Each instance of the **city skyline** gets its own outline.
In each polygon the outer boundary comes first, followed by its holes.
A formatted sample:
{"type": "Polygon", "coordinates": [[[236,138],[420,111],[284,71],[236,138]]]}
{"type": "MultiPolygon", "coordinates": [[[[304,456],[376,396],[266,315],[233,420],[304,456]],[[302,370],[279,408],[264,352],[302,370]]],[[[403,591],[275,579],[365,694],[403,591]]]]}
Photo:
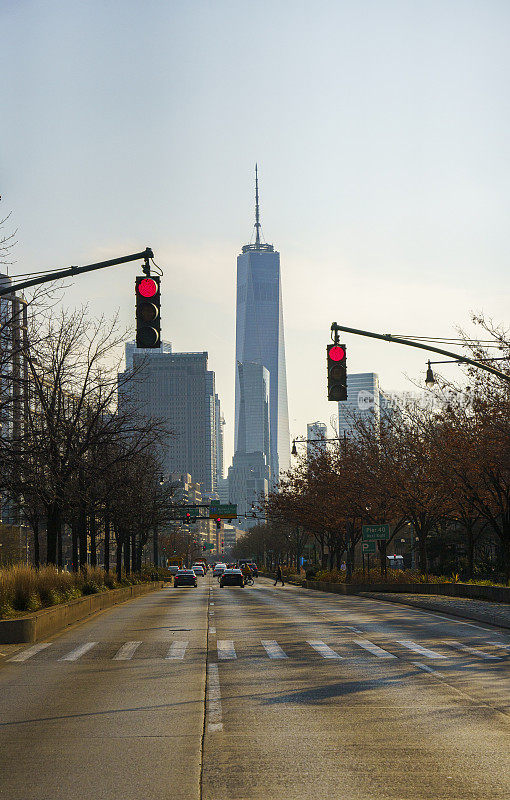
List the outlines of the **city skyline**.
{"type": "MultiPolygon", "coordinates": [[[[510,9],[490,0],[480,7],[434,2],[410,10],[404,1],[365,10],[352,4],[317,4],[312,16],[304,9],[287,3],[276,9],[261,3],[272,22],[263,37],[245,38],[250,17],[246,7],[197,5],[194,12],[171,3],[144,6],[128,0],[121,9],[99,4],[4,4],[1,15],[6,44],[0,57],[11,79],[5,89],[3,151],[2,216],[13,211],[8,224],[19,231],[11,274],[88,263],[152,246],[162,270],[162,332],[178,351],[208,351],[225,417],[225,463],[231,464],[234,438],[235,259],[251,208],[251,174],[256,160],[262,169],[266,235],[285,255],[283,283],[291,437],[304,434],[309,419],[329,420],[334,408],[326,399],[323,354],[332,320],[375,331],[435,336],[455,336],[457,323],[470,330],[470,311],[482,310],[499,322],[507,318],[508,296],[505,279],[510,255],[506,232],[508,111],[506,103],[510,9]],[[141,42],[147,44],[147,58],[132,59],[141,42]],[[263,98],[255,115],[253,95],[263,98]]],[[[65,283],[57,297],[68,308],[88,303],[92,314],[111,316],[118,311],[122,327],[133,329],[133,267],[120,267],[65,283]]],[[[426,362],[416,351],[348,336],[348,370],[378,373],[383,389],[400,391],[423,383],[426,362]]],[[[443,368],[448,377],[460,374],[452,366],[443,368]]]]}

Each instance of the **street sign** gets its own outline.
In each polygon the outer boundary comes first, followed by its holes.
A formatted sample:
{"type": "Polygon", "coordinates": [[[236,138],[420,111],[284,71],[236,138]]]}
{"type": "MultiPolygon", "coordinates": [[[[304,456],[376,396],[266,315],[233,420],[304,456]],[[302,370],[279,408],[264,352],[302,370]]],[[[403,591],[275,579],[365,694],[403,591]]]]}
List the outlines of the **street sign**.
{"type": "Polygon", "coordinates": [[[215,549],[215,545],[211,543],[204,543],[203,546],[202,545],[204,551],[209,550],[213,550],[215,549]]]}
{"type": "Polygon", "coordinates": [[[390,524],[379,524],[377,525],[362,525],[362,540],[365,542],[374,542],[380,540],[389,540],[390,536],[390,524]]]}
{"type": "Polygon", "coordinates": [[[376,542],[375,540],[373,541],[362,541],[361,545],[362,549],[362,552],[366,554],[375,554],[376,552],[376,542]]]}
{"type": "Polygon", "coordinates": [[[209,513],[209,518],[212,519],[220,518],[221,519],[235,519],[237,516],[237,504],[220,504],[215,502],[211,502],[209,513]]]}

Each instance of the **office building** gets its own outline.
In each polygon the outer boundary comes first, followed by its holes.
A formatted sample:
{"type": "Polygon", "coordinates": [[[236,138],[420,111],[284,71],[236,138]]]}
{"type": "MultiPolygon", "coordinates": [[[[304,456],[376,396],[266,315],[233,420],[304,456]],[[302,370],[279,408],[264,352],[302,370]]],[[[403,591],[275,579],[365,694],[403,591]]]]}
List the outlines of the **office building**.
{"type": "Polygon", "coordinates": [[[258,507],[260,501],[267,497],[270,485],[270,471],[265,454],[261,452],[244,453],[239,451],[234,454],[233,462],[228,472],[229,496],[230,502],[237,504],[237,510],[239,515],[238,522],[240,528],[247,529],[258,523],[262,520],[253,518],[254,509],[258,507]]]}
{"type": "Polygon", "coordinates": [[[161,455],[164,474],[178,473],[191,475],[194,481],[201,484],[202,496],[210,497],[216,493],[218,474],[217,468],[218,446],[216,422],[219,411],[219,402],[215,389],[215,374],[208,369],[208,352],[188,353],[174,353],[158,349],[137,351],[128,343],[126,355],[127,369],[119,377],[119,408],[124,403],[132,403],[141,415],[163,421],[172,435],[163,443],[161,455]],[[134,379],[125,384],[124,377],[135,371],[134,379]]]}
{"type": "Polygon", "coordinates": [[[378,375],[374,373],[354,373],[347,375],[347,400],[338,403],[339,413],[339,434],[341,438],[345,436],[356,438],[356,427],[359,422],[373,424],[378,431],[380,422],[380,396],[378,375]]]}
{"type": "Polygon", "coordinates": [[[307,425],[307,457],[312,458],[319,453],[327,448],[327,444],[325,441],[327,437],[327,428],[326,424],[318,421],[307,425]]]}
{"type": "Polygon", "coordinates": [[[255,437],[261,444],[265,437],[266,415],[262,414],[256,419],[259,429],[256,434],[247,414],[243,412],[243,405],[246,401],[247,377],[242,381],[248,370],[253,371],[249,364],[263,366],[269,375],[258,379],[258,391],[262,393],[264,382],[269,390],[269,442],[258,445],[253,451],[263,453],[269,460],[270,480],[273,485],[278,481],[279,474],[290,467],[290,448],[281,281],[280,274],[280,257],[273,245],[262,242],[259,213],[258,176],[256,171],[255,243],[244,245],[237,259],[236,359],[235,414],[235,452],[246,454],[251,446],[250,441],[255,437]]]}

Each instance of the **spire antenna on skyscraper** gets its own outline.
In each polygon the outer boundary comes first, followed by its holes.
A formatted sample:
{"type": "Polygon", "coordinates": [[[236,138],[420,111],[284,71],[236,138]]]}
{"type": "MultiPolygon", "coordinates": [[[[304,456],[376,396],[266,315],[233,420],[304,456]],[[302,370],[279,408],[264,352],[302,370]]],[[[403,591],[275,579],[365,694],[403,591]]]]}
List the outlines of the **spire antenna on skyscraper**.
{"type": "Polygon", "coordinates": [[[256,239],[255,243],[257,248],[259,248],[261,243],[260,238],[260,226],[261,228],[259,209],[259,203],[258,180],[258,165],[256,162],[255,168],[256,188],[255,197],[256,201],[255,210],[255,217],[256,239]]]}

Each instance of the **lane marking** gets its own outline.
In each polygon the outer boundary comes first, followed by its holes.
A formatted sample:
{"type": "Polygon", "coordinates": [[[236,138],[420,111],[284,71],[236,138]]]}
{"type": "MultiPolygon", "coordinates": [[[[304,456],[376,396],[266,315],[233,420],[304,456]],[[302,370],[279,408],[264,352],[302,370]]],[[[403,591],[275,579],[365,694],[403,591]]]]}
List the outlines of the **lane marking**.
{"type": "Polygon", "coordinates": [[[222,717],[221,690],[220,688],[218,666],[216,663],[209,663],[207,666],[207,710],[208,732],[217,732],[223,730],[222,717]]]}
{"type": "Polygon", "coordinates": [[[419,662],[412,662],[413,664],[422,670],[426,672],[443,678],[444,676],[443,674],[433,669],[429,666],[421,663],[419,662]]]}
{"type": "Polygon", "coordinates": [[[218,658],[221,660],[236,659],[237,655],[235,649],[233,640],[218,640],[217,642],[218,658]]]}
{"type": "Polygon", "coordinates": [[[168,660],[182,660],[184,657],[186,649],[189,643],[188,641],[174,641],[169,649],[165,658],[168,660]]]}
{"type": "Polygon", "coordinates": [[[42,650],[50,646],[51,642],[46,643],[40,643],[33,646],[27,649],[6,660],[9,662],[23,662],[35,655],[42,650]]]}
{"type": "Polygon", "coordinates": [[[211,634],[215,635],[216,633],[216,628],[214,627],[210,627],[209,630],[211,634]]]}
{"type": "Polygon", "coordinates": [[[278,644],[275,640],[261,640],[261,643],[265,649],[269,658],[274,659],[283,659],[288,658],[287,654],[283,650],[278,644]]]}
{"type": "Polygon", "coordinates": [[[493,655],[461,643],[457,641],[451,640],[445,641],[444,643],[454,648],[468,653],[473,654],[483,659],[488,660],[497,660],[501,658],[501,656],[493,655]]]}
{"type": "Polygon", "coordinates": [[[510,644],[505,644],[501,642],[494,642],[488,641],[490,642],[486,642],[486,644],[498,647],[506,650],[510,650],[510,644]]]}
{"type": "Polygon", "coordinates": [[[342,656],[341,656],[323,642],[319,640],[307,640],[307,643],[320,654],[323,658],[330,659],[342,659],[342,656]]]}
{"type": "Polygon", "coordinates": [[[113,658],[113,660],[130,660],[133,656],[135,652],[142,643],[141,641],[128,641],[120,648],[113,658]]]}
{"type": "Polygon", "coordinates": [[[86,653],[99,643],[97,642],[88,642],[78,647],[66,655],[60,658],[59,661],[77,661],[80,657],[86,653]]]}
{"type": "Polygon", "coordinates": [[[413,641],[409,640],[396,640],[397,643],[408,649],[428,658],[435,659],[445,659],[446,656],[424,647],[413,641]]]}
{"type": "Polygon", "coordinates": [[[374,644],[368,640],[364,639],[358,639],[353,642],[358,645],[364,649],[370,652],[379,658],[397,658],[397,656],[374,644]]]}

